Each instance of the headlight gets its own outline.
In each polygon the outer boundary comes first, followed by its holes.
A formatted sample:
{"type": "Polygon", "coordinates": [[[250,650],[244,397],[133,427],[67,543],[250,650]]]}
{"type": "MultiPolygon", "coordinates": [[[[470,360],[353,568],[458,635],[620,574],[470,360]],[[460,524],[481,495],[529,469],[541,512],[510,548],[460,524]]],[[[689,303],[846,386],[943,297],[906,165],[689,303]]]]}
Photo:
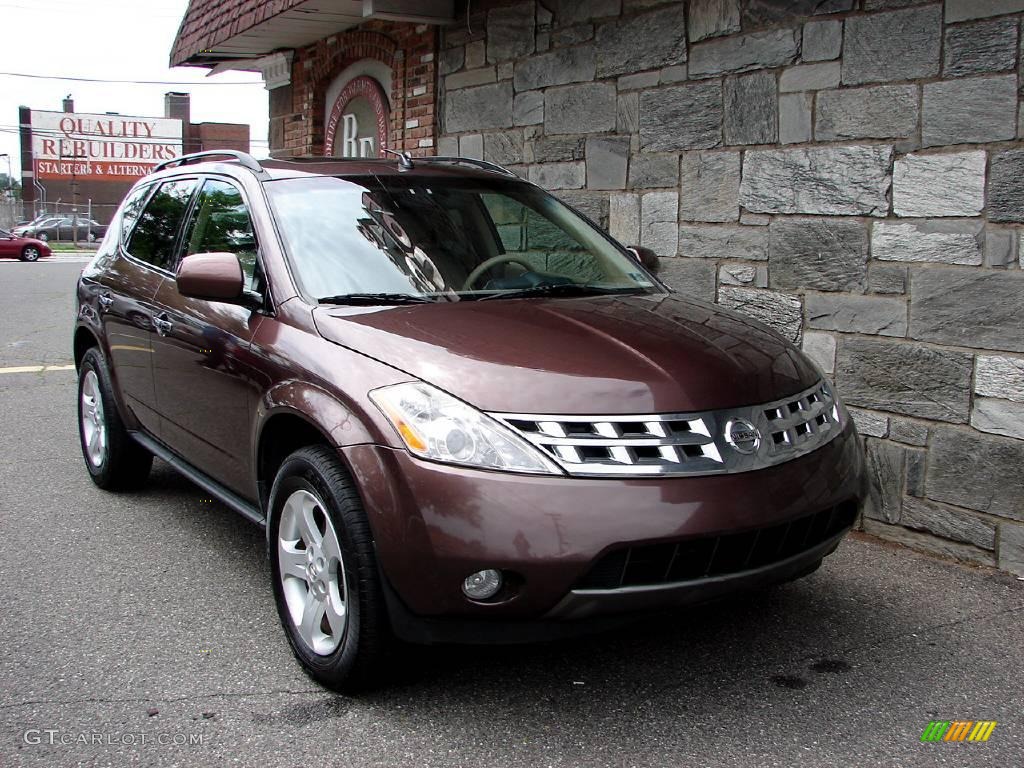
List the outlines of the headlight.
{"type": "Polygon", "coordinates": [[[561,474],[560,470],[537,449],[493,419],[432,386],[421,382],[409,382],[373,390],[369,395],[394,427],[410,452],[420,457],[445,463],[508,471],[549,474],[561,474]]]}

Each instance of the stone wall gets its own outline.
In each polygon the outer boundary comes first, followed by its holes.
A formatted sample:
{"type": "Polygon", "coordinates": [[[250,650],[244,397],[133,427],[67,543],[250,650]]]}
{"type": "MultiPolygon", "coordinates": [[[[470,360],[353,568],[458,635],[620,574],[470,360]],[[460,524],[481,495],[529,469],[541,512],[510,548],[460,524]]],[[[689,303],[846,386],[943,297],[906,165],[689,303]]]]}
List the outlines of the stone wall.
{"type": "Polygon", "coordinates": [[[662,276],[678,289],[754,315],[802,347],[835,379],[863,434],[874,487],[862,524],[870,532],[970,561],[1024,573],[1024,296],[1020,228],[1024,221],[1024,155],[1018,115],[1022,0],[795,0],[695,0],[689,3],[653,0],[546,1],[472,4],[473,15],[443,32],[439,57],[440,154],[459,154],[499,162],[570,201],[626,244],[644,244],[662,255],[662,276]]]}

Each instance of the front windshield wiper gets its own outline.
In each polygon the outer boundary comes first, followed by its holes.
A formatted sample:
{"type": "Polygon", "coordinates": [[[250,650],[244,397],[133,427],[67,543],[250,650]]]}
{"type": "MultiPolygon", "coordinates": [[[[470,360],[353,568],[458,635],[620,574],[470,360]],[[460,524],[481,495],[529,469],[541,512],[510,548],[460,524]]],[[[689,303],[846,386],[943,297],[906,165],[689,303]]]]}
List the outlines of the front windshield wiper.
{"type": "Polygon", "coordinates": [[[322,304],[351,305],[383,305],[414,304],[436,303],[435,299],[424,296],[400,293],[357,293],[353,294],[339,295],[318,298],[317,301],[322,304]]]}
{"type": "MultiPolygon", "coordinates": [[[[559,297],[629,294],[638,291],[640,287],[607,288],[599,286],[580,284],[544,284],[526,288],[509,290],[477,297],[477,300],[486,300],[531,297],[536,296],[550,296],[559,297]]],[[[463,295],[463,299],[469,297],[463,295]]]]}

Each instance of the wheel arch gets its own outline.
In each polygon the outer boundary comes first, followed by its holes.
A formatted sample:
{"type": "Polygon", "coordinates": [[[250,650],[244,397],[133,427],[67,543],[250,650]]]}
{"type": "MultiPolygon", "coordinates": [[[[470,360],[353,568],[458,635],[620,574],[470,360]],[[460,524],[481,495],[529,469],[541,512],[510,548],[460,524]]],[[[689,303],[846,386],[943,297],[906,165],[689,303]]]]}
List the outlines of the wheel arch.
{"type": "Polygon", "coordinates": [[[102,349],[98,338],[92,330],[83,325],[79,325],[75,330],[73,338],[73,357],[76,370],[80,368],[81,362],[85,354],[90,348],[94,347],[102,349]]]}

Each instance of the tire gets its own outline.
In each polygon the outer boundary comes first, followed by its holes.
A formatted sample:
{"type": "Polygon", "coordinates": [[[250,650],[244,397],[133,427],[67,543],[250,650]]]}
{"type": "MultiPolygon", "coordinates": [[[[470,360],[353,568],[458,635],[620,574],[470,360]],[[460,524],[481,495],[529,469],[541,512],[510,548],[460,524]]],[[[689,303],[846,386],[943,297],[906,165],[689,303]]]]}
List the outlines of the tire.
{"type": "Polygon", "coordinates": [[[41,257],[41,253],[38,247],[31,245],[27,245],[22,251],[19,257],[21,261],[28,262],[35,262],[41,257]]]}
{"type": "Polygon", "coordinates": [[[87,236],[87,242],[92,243],[96,242],[97,238],[96,234],[94,232],[90,231],[87,236]]]}
{"type": "Polygon", "coordinates": [[[358,492],[333,450],[324,446],[311,446],[292,453],[283,463],[274,480],[271,492],[270,566],[277,609],[292,650],[306,673],[319,683],[338,692],[352,693],[379,685],[383,663],[393,644],[381,587],[372,534],[358,492]],[[308,615],[313,621],[302,621],[308,615]]]}
{"type": "Polygon", "coordinates": [[[94,483],[105,490],[125,490],[141,486],[147,480],[154,457],[131,438],[122,421],[113,395],[109,371],[106,363],[98,349],[94,347],[86,352],[79,367],[78,404],[78,418],[80,442],[86,466],[94,483]]]}
{"type": "Polygon", "coordinates": [[[41,232],[37,235],[37,239],[42,240],[40,241],[46,242],[50,239],[48,233],[44,232],[41,232]]]}

